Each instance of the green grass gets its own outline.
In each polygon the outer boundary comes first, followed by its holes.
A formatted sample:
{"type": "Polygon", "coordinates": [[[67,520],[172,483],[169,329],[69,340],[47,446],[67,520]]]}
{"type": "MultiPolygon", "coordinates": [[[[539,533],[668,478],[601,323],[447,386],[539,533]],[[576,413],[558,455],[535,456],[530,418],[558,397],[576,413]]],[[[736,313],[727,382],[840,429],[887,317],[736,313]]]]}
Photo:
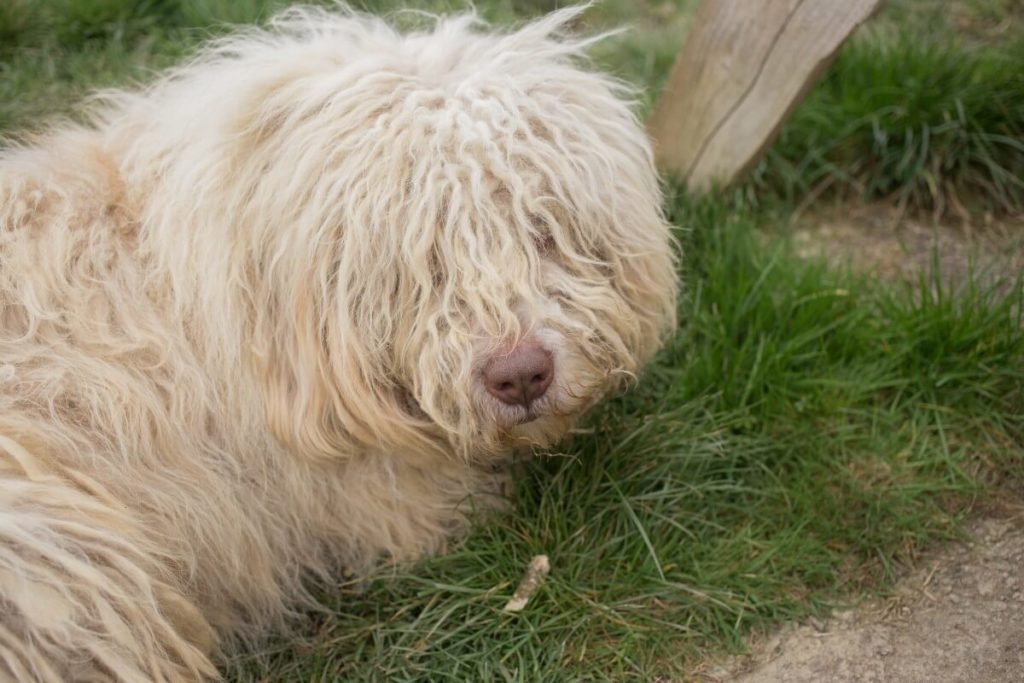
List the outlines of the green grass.
{"type": "Polygon", "coordinates": [[[992,49],[973,48],[944,33],[920,34],[907,30],[894,36],[867,35],[851,42],[840,54],[824,81],[815,88],[783,129],[778,140],[755,172],[750,185],[758,195],[800,201],[826,194],[843,199],[873,200],[892,199],[911,209],[964,215],[974,209],[1014,214],[1024,207],[1024,38],[992,49]]]}
{"type": "MultiPolygon", "coordinates": [[[[529,463],[515,496],[516,512],[487,522],[452,554],[400,570],[384,571],[359,590],[325,585],[326,614],[311,615],[303,639],[273,644],[230,665],[235,680],[472,681],[650,680],[682,674],[709,651],[737,645],[752,630],[811,613],[884,584],[925,542],[957,534],[957,521],[986,490],[978,471],[1024,482],[1022,286],[980,277],[955,290],[936,279],[892,291],[874,281],[796,258],[786,243],[767,239],[761,227],[785,221],[785,206],[819,197],[893,198],[914,209],[947,210],[958,203],[996,212],[1022,208],[1022,54],[1020,41],[1000,36],[999,0],[960,2],[981,27],[967,36],[956,33],[945,10],[929,0],[894,1],[875,27],[844,49],[830,74],[799,109],[749,183],[726,198],[696,202],[674,193],[667,202],[685,253],[679,333],[631,392],[607,401],[560,453],[529,463]],[[532,554],[551,557],[552,575],[522,615],[500,612],[532,554]]],[[[73,112],[72,103],[89,89],[144,79],[229,23],[258,20],[283,3],[272,0],[8,0],[0,4],[0,135],[40,125],[45,114],[73,112]]],[[[638,29],[597,48],[594,58],[627,79],[657,87],[669,66],[693,4],[606,0],[588,19],[596,27],[634,19],[638,29]]],[[[550,0],[499,0],[480,4],[484,15],[504,23],[552,8],[550,0]]],[[[443,9],[463,6],[454,0],[354,2],[378,12],[409,6],[443,9]]]]}
{"type": "Polygon", "coordinates": [[[912,211],[966,218],[975,213],[1014,214],[1024,210],[1024,5],[1018,0],[888,0],[879,15],[844,45],[826,76],[799,106],[745,188],[747,196],[763,202],[809,203],[820,199],[893,201],[912,211]]]}

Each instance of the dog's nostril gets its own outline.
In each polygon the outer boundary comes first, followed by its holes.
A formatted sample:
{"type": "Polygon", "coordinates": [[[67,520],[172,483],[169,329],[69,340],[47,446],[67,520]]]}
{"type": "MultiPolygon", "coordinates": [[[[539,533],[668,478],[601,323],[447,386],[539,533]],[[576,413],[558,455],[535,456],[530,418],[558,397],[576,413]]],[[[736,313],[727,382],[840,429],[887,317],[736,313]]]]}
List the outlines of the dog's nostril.
{"type": "Polygon", "coordinates": [[[508,405],[520,405],[527,407],[545,394],[551,383],[554,369],[551,354],[537,344],[525,344],[518,347],[508,354],[497,356],[490,361],[484,370],[483,379],[487,392],[508,405]]]}

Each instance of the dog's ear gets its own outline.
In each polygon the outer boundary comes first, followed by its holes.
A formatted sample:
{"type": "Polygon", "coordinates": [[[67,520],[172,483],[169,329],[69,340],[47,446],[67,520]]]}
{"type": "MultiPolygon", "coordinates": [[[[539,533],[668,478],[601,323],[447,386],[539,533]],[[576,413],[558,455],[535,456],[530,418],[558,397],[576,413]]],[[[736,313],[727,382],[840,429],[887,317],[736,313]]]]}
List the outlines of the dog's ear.
{"type": "Polygon", "coordinates": [[[268,340],[269,346],[254,355],[263,394],[268,425],[275,438],[288,449],[303,456],[334,458],[399,449],[425,453],[443,450],[426,421],[409,413],[405,396],[382,371],[387,365],[382,349],[366,344],[357,330],[353,330],[333,302],[333,297],[321,288],[298,287],[288,302],[282,301],[259,316],[254,338],[268,340]]]}

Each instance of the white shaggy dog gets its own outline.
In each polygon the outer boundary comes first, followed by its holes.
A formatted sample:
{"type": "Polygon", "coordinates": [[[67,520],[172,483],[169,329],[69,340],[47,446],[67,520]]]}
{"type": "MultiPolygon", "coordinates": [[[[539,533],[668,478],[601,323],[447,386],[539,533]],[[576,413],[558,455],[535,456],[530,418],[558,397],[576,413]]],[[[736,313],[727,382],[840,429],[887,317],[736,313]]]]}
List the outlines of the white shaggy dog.
{"type": "Polygon", "coordinates": [[[517,447],[550,444],[594,401],[637,371],[675,324],[675,267],[649,146],[621,84],[584,66],[580,54],[588,42],[565,35],[565,25],[582,11],[574,7],[506,34],[480,31],[470,15],[440,21],[429,32],[401,34],[380,20],[343,11],[290,10],[264,30],[235,34],[142,91],[112,94],[90,125],[58,128],[0,158],[0,679],[30,681],[193,681],[217,675],[210,660],[229,643],[280,625],[310,599],[302,580],[438,552],[465,524],[476,497],[496,488],[495,464],[517,447]]]}

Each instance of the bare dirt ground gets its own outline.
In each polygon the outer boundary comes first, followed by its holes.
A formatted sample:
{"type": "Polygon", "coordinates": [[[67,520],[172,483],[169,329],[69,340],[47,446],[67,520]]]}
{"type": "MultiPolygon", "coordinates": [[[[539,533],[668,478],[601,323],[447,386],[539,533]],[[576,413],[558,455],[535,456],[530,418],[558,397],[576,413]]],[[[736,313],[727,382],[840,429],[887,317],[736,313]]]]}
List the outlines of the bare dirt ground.
{"type": "MultiPolygon", "coordinates": [[[[811,620],[750,641],[750,654],[704,665],[694,680],[723,683],[1024,683],[1024,494],[1017,479],[1016,490],[1007,482],[998,505],[989,505],[968,524],[969,541],[933,548],[882,598],[869,601],[822,621],[811,620]]],[[[992,275],[1016,273],[1024,266],[1024,220],[950,226],[902,218],[889,209],[869,207],[856,212],[821,216],[805,220],[793,235],[797,248],[808,257],[820,256],[890,280],[915,279],[937,262],[945,278],[962,279],[972,264],[992,275]]]]}
{"type": "Polygon", "coordinates": [[[801,220],[791,235],[799,255],[810,257],[824,256],[833,265],[848,265],[859,271],[872,273],[883,279],[893,281],[907,280],[916,281],[922,271],[928,272],[937,264],[945,280],[961,281],[970,269],[993,276],[1014,274],[1024,268],[1024,216],[1008,219],[982,218],[978,220],[941,223],[920,218],[907,218],[892,208],[883,206],[866,206],[837,209],[801,220]]]}
{"type": "Polygon", "coordinates": [[[1024,504],[1015,508],[978,518],[968,526],[973,541],[939,548],[928,554],[913,573],[901,579],[888,597],[867,602],[824,621],[813,620],[792,626],[751,643],[751,654],[717,663],[696,678],[705,682],[770,683],[1020,683],[1024,677],[1024,504]]]}

